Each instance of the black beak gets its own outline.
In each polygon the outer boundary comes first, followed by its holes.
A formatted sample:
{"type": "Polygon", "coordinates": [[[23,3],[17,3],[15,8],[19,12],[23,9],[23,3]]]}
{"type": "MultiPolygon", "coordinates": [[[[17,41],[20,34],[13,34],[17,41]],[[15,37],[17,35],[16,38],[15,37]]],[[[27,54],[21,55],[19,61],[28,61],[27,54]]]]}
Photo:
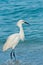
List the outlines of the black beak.
{"type": "Polygon", "coordinates": [[[23,22],[26,24],[31,25],[27,22],[23,22]]]}

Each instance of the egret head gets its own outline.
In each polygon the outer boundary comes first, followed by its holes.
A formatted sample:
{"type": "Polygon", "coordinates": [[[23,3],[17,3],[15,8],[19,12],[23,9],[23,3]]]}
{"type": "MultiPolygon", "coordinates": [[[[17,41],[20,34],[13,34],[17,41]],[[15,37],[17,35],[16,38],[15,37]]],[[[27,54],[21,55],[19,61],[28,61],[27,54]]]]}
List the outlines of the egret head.
{"type": "Polygon", "coordinates": [[[23,23],[30,24],[28,23],[23,20],[19,20],[17,23],[17,27],[18,25],[19,27],[23,24],[25,24],[23,23]]]}

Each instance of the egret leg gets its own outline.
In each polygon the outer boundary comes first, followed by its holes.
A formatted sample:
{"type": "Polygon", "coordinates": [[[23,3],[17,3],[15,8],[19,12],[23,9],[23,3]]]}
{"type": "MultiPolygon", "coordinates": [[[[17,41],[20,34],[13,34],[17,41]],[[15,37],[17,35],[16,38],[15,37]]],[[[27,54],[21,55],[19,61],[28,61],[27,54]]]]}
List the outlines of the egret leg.
{"type": "Polygon", "coordinates": [[[11,59],[13,59],[13,55],[15,58],[16,61],[16,56],[14,50],[15,49],[13,49],[10,54],[11,59]]]}
{"type": "Polygon", "coordinates": [[[13,58],[13,52],[11,50],[10,56],[12,60],[13,58]]]}
{"type": "Polygon", "coordinates": [[[13,54],[14,58],[15,56],[15,62],[16,60],[16,56],[14,51],[13,54]]]}

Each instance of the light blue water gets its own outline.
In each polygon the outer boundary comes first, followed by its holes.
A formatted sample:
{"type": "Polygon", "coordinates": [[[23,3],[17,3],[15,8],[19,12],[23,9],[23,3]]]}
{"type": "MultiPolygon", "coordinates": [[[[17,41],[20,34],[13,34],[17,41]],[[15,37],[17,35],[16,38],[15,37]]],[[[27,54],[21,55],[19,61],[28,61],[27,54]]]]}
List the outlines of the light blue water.
{"type": "Polygon", "coordinates": [[[19,32],[17,27],[16,24],[18,20],[22,19],[30,23],[30,26],[24,25],[23,28],[24,26],[25,37],[25,41],[27,42],[21,43],[19,44],[16,49],[17,58],[23,61],[24,62],[28,62],[32,65],[43,65],[43,0],[0,0],[0,65],[2,63],[9,58],[9,52],[7,52],[3,53],[2,51],[2,47],[5,41],[9,35],[14,33],[19,32]],[[19,46],[20,44],[20,48],[19,46]],[[22,47],[23,45],[23,49],[22,47]],[[7,58],[6,56],[7,54],[7,58]]]}

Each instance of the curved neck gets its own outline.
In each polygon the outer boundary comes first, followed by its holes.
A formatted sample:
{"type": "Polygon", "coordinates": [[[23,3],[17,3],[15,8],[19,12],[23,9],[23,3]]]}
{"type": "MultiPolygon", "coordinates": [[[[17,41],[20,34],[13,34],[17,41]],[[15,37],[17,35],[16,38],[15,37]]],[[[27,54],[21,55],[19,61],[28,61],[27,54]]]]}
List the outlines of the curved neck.
{"type": "Polygon", "coordinates": [[[21,24],[20,29],[19,35],[20,33],[20,39],[23,40],[24,40],[24,33],[22,25],[21,24]]]}
{"type": "Polygon", "coordinates": [[[22,24],[20,27],[20,34],[24,32],[23,29],[22,24]]]}

